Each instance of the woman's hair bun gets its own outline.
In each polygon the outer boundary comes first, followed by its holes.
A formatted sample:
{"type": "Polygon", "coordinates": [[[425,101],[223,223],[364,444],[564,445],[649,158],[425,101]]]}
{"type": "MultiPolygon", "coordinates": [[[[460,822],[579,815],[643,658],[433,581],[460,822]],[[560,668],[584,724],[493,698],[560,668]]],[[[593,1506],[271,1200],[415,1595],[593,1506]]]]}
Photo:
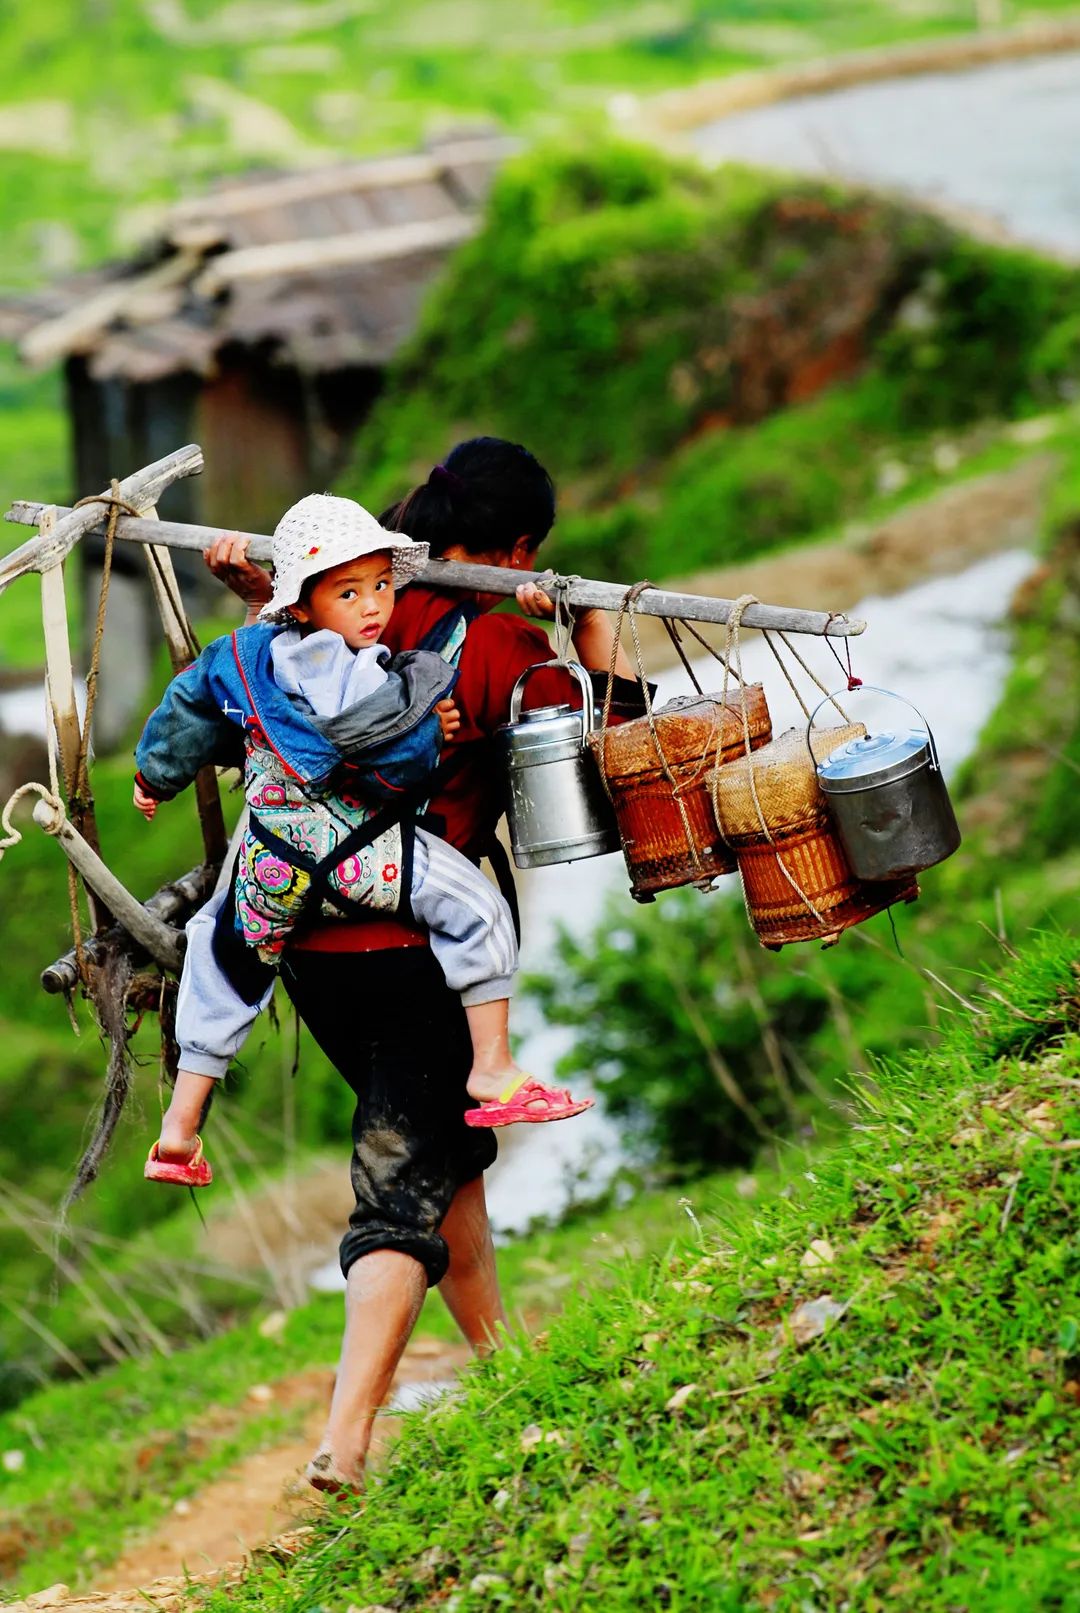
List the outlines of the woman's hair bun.
{"type": "Polygon", "coordinates": [[[392,530],[406,532],[416,541],[428,543],[432,556],[438,556],[452,545],[461,545],[467,554],[508,554],[522,536],[538,544],[546,537],[555,521],[555,488],[549,473],[525,447],[496,437],[477,437],[458,444],[430,473],[427,481],[381,515],[381,522],[392,530]]]}

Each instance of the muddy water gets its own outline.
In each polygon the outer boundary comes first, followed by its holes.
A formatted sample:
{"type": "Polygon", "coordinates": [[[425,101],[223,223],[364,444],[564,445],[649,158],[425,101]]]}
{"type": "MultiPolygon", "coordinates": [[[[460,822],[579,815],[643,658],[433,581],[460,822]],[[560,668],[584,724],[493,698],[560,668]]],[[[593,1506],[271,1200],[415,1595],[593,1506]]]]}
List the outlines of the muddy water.
{"type": "MultiPolygon", "coordinates": [[[[1001,625],[1012,596],[1036,563],[1028,551],[1013,550],[985,559],[952,577],[932,579],[890,598],[866,597],[850,613],[869,622],[867,633],[853,642],[854,669],[865,681],[901,692],[924,712],[933,729],[947,777],[969,753],[999,697],[1008,668],[1008,642],[1001,625]]],[[[535,1217],[557,1215],[577,1198],[598,1192],[627,1157],[619,1129],[597,1109],[568,1122],[536,1128],[517,1127],[502,1135],[499,1160],[487,1179],[494,1226],[501,1232],[521,1230],[535,1217]]],[[[560,924],[579,937],[592,933],[610,893],[621,893],[629,906],[626,872],[621,857],[609,856],[519,875],[524,927],[523,971],[540,971],[552,965],[555,939],[560,924]]],[[[520,1061],[541,1079],[550,1079],[573,1038],[565,1029],[544,1025],[532,1004],[521,999],[514,1010],[515,1027],[523,1034],[520,1061]]],[[[776,733],[805,718],[763,641],[755,634],[747,643],[744,660],[746,678],[765,682],[776,733]]],[[[799,650],[831,690],[842,685],[839,669],[821,641],[798,639],[799,650]]],[[[660,699],[687,691],[686,675],[670,671],[660,675],[660,699]]],[[[719,688],[717,663],[706,659],[694,667],[704,687],[719,688]]],[[[738,889],[733,875],[720,883],[720,891],[738,889]]],[[[587,1078],[575,1074],[573,1088],[587,1090],[587,1078]]],[[[787,956],[780,954],[773,967],[785,968],[787,956]]]]}
{"type": "Polygon", "coordinates": [[[844,178],[891,188],[990,219],[1015,238],[1073,257],[1080,257],[1080,170],[1075,155],[1080,146],[1080,54],[1066,54],[965,72],[911,77],[798,99],[738,114],[696,130],[690,138],[699,155],[712,163],[726,160],[844,178]]]}

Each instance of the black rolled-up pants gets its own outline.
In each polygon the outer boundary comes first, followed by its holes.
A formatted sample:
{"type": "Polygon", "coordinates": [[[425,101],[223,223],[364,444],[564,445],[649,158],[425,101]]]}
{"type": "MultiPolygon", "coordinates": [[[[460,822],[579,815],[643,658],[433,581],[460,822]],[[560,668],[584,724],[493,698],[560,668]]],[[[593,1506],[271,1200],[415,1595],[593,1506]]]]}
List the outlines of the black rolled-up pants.
{"type": "Polygon", "coordinates": [[[281,968],[281,979],[304,1024],[356,1095],[351,1176],[356,1203],[339,1250],[344,1275],[359,1258],[380,1249],[400,1250],[421,1262],[432,1286],[446,1273],[450,1253],[438,1229],[458,1188],[483,1172],[496,1158],[497,1146],[492,1131],[466,1128],[463,1115],[472,1104],[465,1087],[473,1056],[468,1026],[459,997],[450,991],[429,947],[409,947],[359,953],[288,952],[281,968]]]}

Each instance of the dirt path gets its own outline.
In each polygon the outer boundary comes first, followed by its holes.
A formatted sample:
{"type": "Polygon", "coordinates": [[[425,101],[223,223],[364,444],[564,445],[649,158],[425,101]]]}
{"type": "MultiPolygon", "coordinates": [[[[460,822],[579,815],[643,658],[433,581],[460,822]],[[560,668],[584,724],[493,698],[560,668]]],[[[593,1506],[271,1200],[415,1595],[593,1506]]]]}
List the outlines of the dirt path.
{"type": "MultiPolygon", "coordinates": [[[[7,1611],[56,1607],[78,1613],[81,1608],[103,1613],[150,1606],[169,1613],[181,1606],[181,1594],[189,1581],[238,1577],[246,1559],[262,1548],[287,1557],[306,1533],[304,1520],[323,1503],[301,1477],[320,1435],[333,1382],[332,1368],[310,1370],[265,1386],[276,1407],[301,1411],[305,1417],[302,1436],[249,1455],[197,1494],[179,1503],[142,1538],[132,1540],[124,1554],[98,1577],[93,1593],[70,1596],[63,1585],[48,1587],[7,1611]]],[[[454,1377],[471,1357],[467,1347],[420,1335],[409,1343],[393,1386],[396,1395],[413,1386],[443,1382],[454,1377]]],[[[401,1428],[401,1417],[386,1415],[377,1420],[373,1445],[375,1462],[401,1428]]],[[[249,1400],[251,1412],[266,1406],[266,1393],[249,1400]]]]}
{"type": "MultiPolygon", "coordinates": [[[[765,602],[778,605],[798,603],[802,608],[841,611],[872,594],[893,595],[929,578],[955,574],[980,559],[1009,548],[1029,546],[1037,531],[1048,488],[1059,463],[1052,453],[1043,452],[1026,459],[1006,470],[955,484],[934,497],[905,507],[886,519],[843,536],[742,563],[665,580],[665,587],[733,599],[749,591],[765,602]]],[[[659,621],[640,617],[640,635],[649,666],[670,666],[676,657],[659,621]]],[[[722,645],[722,629],[715,629],[712,642],[722,645]]]]}
{"type": "MultiPolygon", "coordinates": [[[[319,1371],[309,1371],[271,1386],[275,1405],[307,1408],[302,1436],[287,1443],[252,1454],[197,1495],[178,1505],[148,1539],[135,1544],[99,1578],[98,1589],[107,1591],[147,1582],[187,1570],[197,1574],[243,1556],[301,1522],[318,1500],[301,1475],[320,1437],[333,1384],[333,1370],[319,1371]]],[[[393,1387],[445,1381],[455,1376],[469,1358],[468,1348],[421,1336],[410,1341],[393,1387]]],[[[375,1460],[401,1427],[400,1417],[384,1416],[377,1419],[373,1449],[375,1460]]]]}

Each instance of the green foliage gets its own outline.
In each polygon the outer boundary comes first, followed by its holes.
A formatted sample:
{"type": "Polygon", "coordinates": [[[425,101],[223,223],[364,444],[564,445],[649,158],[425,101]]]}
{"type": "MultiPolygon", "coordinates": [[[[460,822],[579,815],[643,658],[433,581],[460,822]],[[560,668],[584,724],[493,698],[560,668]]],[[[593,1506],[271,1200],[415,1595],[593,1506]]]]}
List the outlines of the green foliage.
{"type": "Polygon", "coordinates": [[[825,531],[873,505],[881,460],[896,456],[916,470],[930,461],[934,430],[962,430],[1060,403],[1080,384],[1074,317],[1080,283],[1077,271],[969,240],[915,210],[830,187],[727,168],[709,174],[637,147],[595,141],[590,147],[543,146],[508,167],[495,188],[485,228],[454,260],[427,303],[418,332],[394,366],[343,486],[377,508],[423,477],[455,437],[485,430],[525,442],[555,469],[563,490],[559,564],[588,573],[661,576],[746,557],[825,531]],[[831,320],[838,296],[864,308],[847,349],[838,348],[831,320]]]}
{"type": "Polygon", "coordinates": [[[1074,395],[1080,360],[1076,314],[1078,283],[1076,272],[1031,253],[955,238],[948,253],[936,255],[880,346],[881,367],[897,386],[902,418],[916,425],[954,425],[982,416],[1016,416],[1074,395]]]}
{"type": "MultiPolygon", "coordinates": [[[[361,1511],[338,1509],[316,1524],[312,1547],[283,1568],[254,1566],[241,1586],[207,1596],[210,1613],[380,1606],[393,1610],[515,1608],[634,1610],[657,1606],[698,1609],[913,1606],[929,1612],[1071,1606],[1076,1581],[1080,1442],[1076,1416],[1079,1177],[1057,1149],[1080,1138],[1075,1091],[1080,1055],[1075,1015],[1041,1062],[992,1057],[964,1017],[937,1051],[890,1066],[859,1094],[860,1125],[784,1192],[715,1217],[699,1202],[700,1237],[690,1227],[663,1258],[626,1262],[608,1288],[578,1291],[542,1340],[521,1339],[466,1377],[464,1397],[411,1424],[361,1511]]],[[[1032,1004],[1047,960],[1019,960],[995,986],[1005,1001],[1032,1004]]],[[[1057,968],[1068,968],[1072,947],[1060,941],[1057,968]]]]}
{"type": "Polygon", "coordinates": [[[1076,632],[1080,609],[1080,468],[1069,460],[1053,498],[1048,520],[1056,535],[1041,580],[1022,597],[1014,630],[1015,656],[1003,696],[982,737],[978,753],[965,769],[964,784],[968,795],[985,811],[988,801],[994,804],[980,845],[984,853],[999,859],[1020,856],[1030,865],[1066,856],[1080,844],[1080,791],[1076,788],[1080,764],[1080,638],[1076,632]],[[1018,744],[1025,761],[1017,766],[1018,744]],[[1002,789],[1002,779],[1010,780],[1010,788],[1002,789]]]}
{"type": "MultiPolygon", "coordinates": [[[[63,415],[59,377],[54,374],[29,377],[19,372],[12,356],[0,354],[0,515],[15,498],[32,498],[62,502],[67,490],[67,425],[63,415]]],[[[4,596],[0,617],[0,668],[41,666],[40,591],[31,577],[12,587],[4,596]]],[[[5,541],[4,548],[16,546],[18,528],[5,528],[12,541],[5,541]]]]}
{"type": "MultiPolygon", "coordinates": [[[[189,0],[155,10],[140,0],[10,0],[0,15],[0,51],[16,95],[28,103],[29,149],[0,152],[0,207],[11,276],[28,284],[50,272],[57,221],[73,233],[74,253],[98,259],[114,246],[117,232],[130,241],[133,211],[239,168],[370,151],[416,142],[436,123],[496,118],[529,134],[580,118],[595,122],[614,90],[651,92],[735,69],[975,26],[975,13],[963,0],[929,0],[898,15],[890,0],[824,5],[775,0],[733,5],[687,0],[520,0],[508,16],[504,0],[478,0],[453,8],[423,0],[375,0],[347,15],[272,4],[245,28],[243,14],[189,0]],[[40,150],[32,149],[32,126],[41,126],[40,150]]],[[[1045,11],[1048,0],[1011,0],[1010,17],[1045,11]]]]}
{"type": "Polygon", "coordinates": [[[566,473],[586,476],[591,495],[616,489],[620,477],[660,461],[699,423],[730,412],[735,420],[766,412],[782,400],[752,401],[747,366],[769,363],[767,355],[738,362],[733,347],[742,323],[759,319],[758,307],[837,255],[850,267],[871,239],[885,238],[901,221],[888,207],[854,206],[829,190],[729,168],[713,173],[675,163],[650,149],[608,143],[590,148],[543,146],[506,169],[494,191],[484,232],[457,255],[444,281],[428,300],[418,333],[392,370],[387,393],[364,435],[352,480],[364,485],[400,464],[434,452],[433,429],[445,436],[447,419],[488,419],[501,434],[523,440],[566,473]],[[792,204],[793,188],[807,205],[792,204]]]}
{"type": "MultiPolygon", "coordinates": [[[[749,932],[741,903],[728,894],[668,893],[647,909],[629,910],[624,899],[612,900],[593,933],[579,942],[564,933],[558,947],[558,969],[528,982],[550,1020],[574,1028],[574,1045],[560,1066],[567,1077],[588,1070],[610,1112],[617,1114],[650,1155],[680,1174],[748,1160],[774,1130],[836,1129],[851,1076],[873,1070],[881,1058],[931,1043],[956,1002],[935,988],[925,969],[967,995],[974,976],[995,967],[1001,951],[993,938],[996,916],[994,890],[978,887],[974,861],[927,874],[919,906],[895,910],[896,944],[886,914],[848,933],[835,949],[787,948],[778,956],[762,952],[749,932]]],[[[1075,896],[1072,877],[1056,895],[1041,869],[1004,887],[1004,906],[1014,935],[1035,924],[1067,923],[1075,896]]]]}
{"type": "MultiPolygon", "coordinates": [[[[597,512],[571,512],[557,527],[559,566],[593,576],[617,569],[620,575],[665,577],[675,564],[681,573],[732,563],[818,535],[848,516],[865,513],[875,497],[876,451],[897,450],[899,431],[888,419],[889,393],[877,376],[833,388],[813,401],[783,411],[751,427],[709,434],[674,451],[649,487],[597,512]]],[[[906,458],[918,458],[919,445],[906,445],[906,458]]]]}

